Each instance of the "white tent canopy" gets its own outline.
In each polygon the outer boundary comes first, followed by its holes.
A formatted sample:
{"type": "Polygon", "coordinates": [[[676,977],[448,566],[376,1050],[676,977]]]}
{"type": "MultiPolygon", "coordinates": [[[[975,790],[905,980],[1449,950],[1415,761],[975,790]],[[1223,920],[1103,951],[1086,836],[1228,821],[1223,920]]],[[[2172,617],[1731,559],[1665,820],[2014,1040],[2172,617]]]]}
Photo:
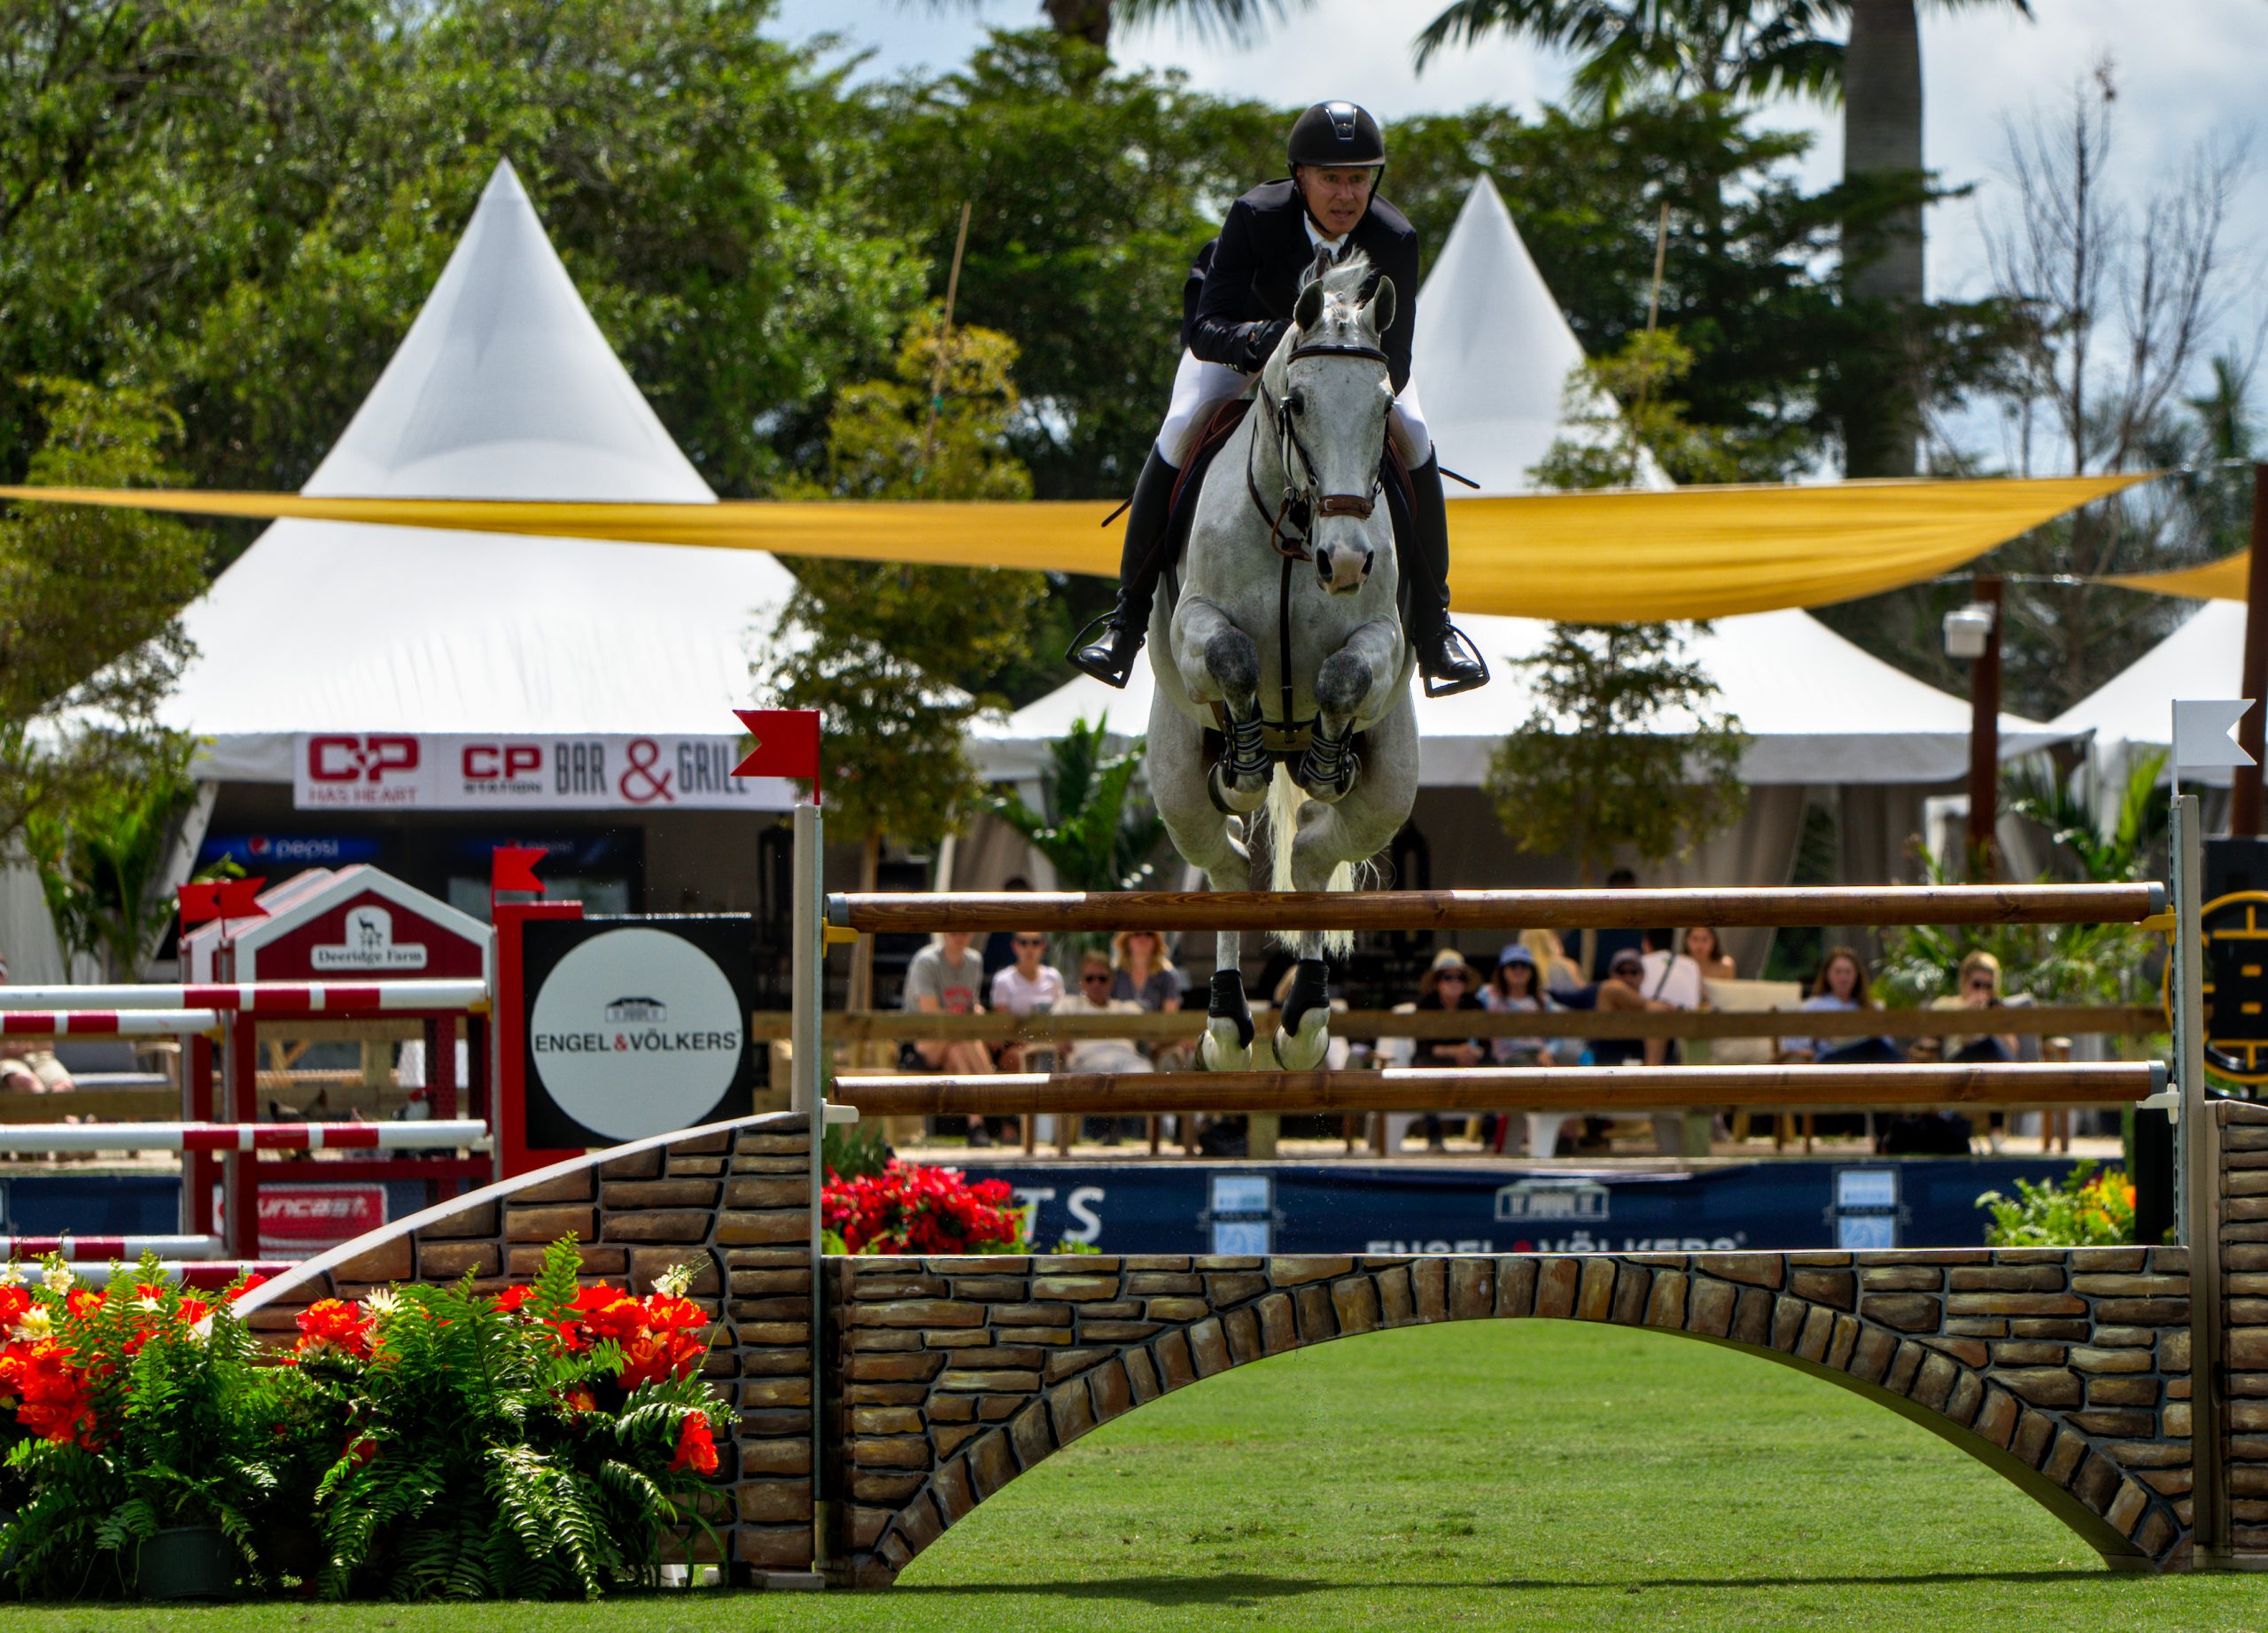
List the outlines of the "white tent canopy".
{"type": "MultiPolygon", "coordinates": [[[[2174,699],[2233,698],[2241,695],[2247,609],[2243,603],[2217,600],[2205,603],[2182,625],[2124,671],[2057,718],[2052,727],[2070,735],[2093,732],[2098,763],[2110,781],[2123,781],[2122,766],[2130,746],[2166,746],[2171,740],[2171,705],[2174,699]]],[[[2218,787],[2228,787],[2232,773],[2225,767],[2184,774],[2183,782],[2218,787]]]]}
{"type": "MultiPolygon", "coordinates": [[[[1421,292],[1412,362],[1441,459],[1495,494],[1519,490],[1561,429],[1563,384],[1583,354],[1491,183],[1478,178],[1421,292]]],[[[1726,618],[1696,638],[1690,651],[1721,689],[1721,703],[1756,739],[1741,770],[1752,784],[1932,784],[1957,780],[1967,766],[1970,705],[1876,659],[1800,610],[1726,618]]],[[[1418,704],[1423,786],[1479,786],[1494,748],[1534,706],[1522,671],[1506,661],[1537,650],[1549,626],[1534,619],[1471,615],[1458,620],[1489,661],[1495,679],[1483,690],[1418,704]]],[[[1152,679],[1145,662],[1122,693],[1083,675],[978,736],[973,750],[988,777],[1028,782],[1047,765],[1049,744],[1077,720],[1108,717],[1115,734],[1138,735],[1148,721],[1152,679]]],[[[2006,715],[2001,718],[2003,756],[2030,751],[2065,735],[2006,715]]]]}
{"type": "MultiPolygon", "coordinates": [[[[290,782],[293,735],[306,732],[714,734],[731,731],[729,708],[748,702],[750,630],[770,626],[794,587],[786,569],[763,553],[285,520],[273,524],[184,615],[198,654],[165,711],[169,722],[211,742],[198,774],[216,780],[290,782]]],[[[371,393],[303,491],[343,495],[714,502],[714,494],[681,454],[616,358],[570,280],[510,166],[500,163],[439,281],[371,393]]]]}

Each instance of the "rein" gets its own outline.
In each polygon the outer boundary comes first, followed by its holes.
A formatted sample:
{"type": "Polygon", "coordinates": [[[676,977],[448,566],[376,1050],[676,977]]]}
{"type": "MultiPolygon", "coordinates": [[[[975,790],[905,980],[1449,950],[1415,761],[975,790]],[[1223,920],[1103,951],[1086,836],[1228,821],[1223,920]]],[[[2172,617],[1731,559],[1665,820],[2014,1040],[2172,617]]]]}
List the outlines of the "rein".
{"type": "MultiPolygon", "coordinates": [[[[1313,462],[1293,424],[1289,393],[1280,400],[1270,394],[1263,371],[1255,383],[1276,432],[1278,458],[1285,471],[1282,498],[1272,514],[1261,496],[1252,464],[1259,436],[1249,439],[1245,476],[1247,494],[1262,520],[1269,523],[1269,544],[1282,559],[1278,616],[1279,704],[1278,731],[1305,738],[1315,723],[1295,721],[1292,677],[1291,609],[1293,563],[1312,561],[1311,527],[1316,519],[1340,515],[1368,520],[1383,490],[1384,441],[1369,494],[1317,494],[1319,484],[1313,462]],[[1297,483],[1286,449],[1296,452],[1307,478],[1304,493],[1297,483]]],[[[1347,356],[1391,365],[1382,348],[1348,344],[1319,342],[1294,346],[1285,366],[1310,356],[1347,356]]]]}
{"type": "MultiPolygon", "coordinates": [[[[1281,499],[1272,513],[1260,493],[1252,464],[1258,437],[1248,441],[1246,476],[1247,493],[1260,517],[1269,525],[1269,545],[1287,562],[1312,560],[1311,529],[1316,519],[1341,516],[1367,520],[1372,515],[1383,482],[1375,466],[1370,494],[1317,494],[1319,484],[1313,461],[1293,423],[1289,393],[1279,399],[1270,394],[1263,370],[1255,385],[1275,431],[1278,460],[1285,472],[1281,499]],[[1287,449],[1296,454],[1307,478],[1303,488],[1296,480],[1287,449]]],[[[1286,360],[1286,367],[1308,357],[1340,356],[1359,358],[1390,366],[1390,359],[1380,347],[1317,341],[1295,346],[1286,360]]]]}

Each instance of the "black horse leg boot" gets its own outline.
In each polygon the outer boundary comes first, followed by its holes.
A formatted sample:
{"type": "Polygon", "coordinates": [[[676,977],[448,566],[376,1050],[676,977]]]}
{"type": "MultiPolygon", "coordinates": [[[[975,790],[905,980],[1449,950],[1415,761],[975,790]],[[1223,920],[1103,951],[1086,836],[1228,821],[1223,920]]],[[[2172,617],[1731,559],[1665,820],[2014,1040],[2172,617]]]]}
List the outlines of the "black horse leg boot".
{"type": "Polygon", "coordinates": [[[1409,630],[1426,697],[1438,697],[1475,689],[1487,684],[1490,677],[1486,663],[1466,637],[1449,621],[1449,548],[1446,509],[1437,455],[1430,455],[1425,463],[1410,470],[1413,492],[1411,548],[1402,560],[1410,579],[1409,630]]]}
{"type": "Polygon", "coordinates": [[[1120,590],[1113,610],[1084,629],[1066,656],[1070,665],[1115,688],[1123,688],[1147,634],[1154,594],[1163,566],[1161,549],[1169,522],[1171,493],[1179,471],[1152,447],[1130,505],[1122,554],[1120,590]]]}

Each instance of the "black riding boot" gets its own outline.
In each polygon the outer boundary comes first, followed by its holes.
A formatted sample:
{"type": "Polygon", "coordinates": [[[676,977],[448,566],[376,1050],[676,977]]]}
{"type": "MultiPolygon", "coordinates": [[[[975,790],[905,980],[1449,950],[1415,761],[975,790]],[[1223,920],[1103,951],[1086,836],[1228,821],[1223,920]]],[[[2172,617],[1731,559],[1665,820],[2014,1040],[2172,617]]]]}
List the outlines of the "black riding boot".
{"type": "Polygon", "coordinates": [[[1169,522],[1171,494],[1179,471],[1152,447],[1129,508],[1122,556],[1120,588],[1114,610],[1083,630],[1066,656],[1070,665],[1115,688],[1123,688],[1146,637],[1156,587],[1164,564],[1161,548],[1169,522]],[[1099,623],[1100,632],[1088,638],[1099,623]]]}
{"type": "Polygon", "coordinates": [[[1484,687],[1491,677],[1485,662],[1469,641],[1449,620],[1449,547],[1446,509],[1437,455],[1430,455],[1425,463],[1410,470],[1414,499],[1410,521],[1411,547],[1402,557],[1410,583],[1408,630],[1428,698],[1447,696],[1484,687]]]}

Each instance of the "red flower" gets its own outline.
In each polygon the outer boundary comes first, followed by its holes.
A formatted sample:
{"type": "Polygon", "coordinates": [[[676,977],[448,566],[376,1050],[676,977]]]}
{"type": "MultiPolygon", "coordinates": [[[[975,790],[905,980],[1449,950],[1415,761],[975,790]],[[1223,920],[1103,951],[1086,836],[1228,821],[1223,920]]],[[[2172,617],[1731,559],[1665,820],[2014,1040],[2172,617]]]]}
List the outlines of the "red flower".
{"type": "Polygon", "coordinates": [[[534,1289],[532,1286],[521,1285],[509,1287],[496,1296],[491,1307],[500,1313],[515,1314],[534,1295],[534,1289]]]}
{"type": "Polygon", "coordinates": [[[688,1469],[703,1476],[713,1475],[718,1468],[718,1456],[706,1412],[696,1411],[687,1413],[668,1472],[676,1473],[688,1469]]]}
{"type": "Polygon", "coordinates": [[[1021,1239],[1021,1217],[1013,1205],[1013,1192],[1004,1181],[988,1180],[971,1185],[959,1170],[892,1160],[881,1173],[848,1181],[831,1179],[822,1191],[822,1223],[843,1234],[849,1251],[959,1255],[990,1243],[1010,1248],[1021,1239]]]}
{"type": "Polygon", "coordinates": [[[85,1287],[74,1287],[67,1293],[66,1301],[67,1315],[73,1318],[83,1318],[99,1309],[105,1301],[105,1295],[85,1287]]]}
{"type": "Polygon", "coordinates": [[[178,1318],[186,1326],[193,1326],[206,1318],[211,1313],[212,1306],[201,1299],[184,1295],[180,1301],[177,1309],[178,1318]]]}
{"type": "Polygon", "coordinates": [[[0,1284],[0,1327],[12,1327],[19,1323],[33,1304],[32,1296],[27,1287],[21,1284],[0,1284]]]}
{"type": "Polygon", "coordinates": [[[372,1320],[358,1313],[354,1306],[337,1298],[321,1300],[301,1312],[297,1322],[302,1335],[294,1347],[299,1352],[317,1349],[328,1345],[359,1359],[369,1359],[372,1345],[372,1320]]]}
{"type": "Polygon", "coordinates": [[[224,1291],[224,1297],[231,1303],[267,1283],[269,1279],[263,1274],[255,1272],[246,1277],[239,1283],[224,1291]]]}
{"type": "Polygon", "coordinates": [[[71,1363],[75,1350],[51,1337],[24,1344],[11,1344],[0,1355],[0,1388],[18,1396],[18,1421],[51,1442],[65,1442],[94,1426],[88,1403],[88,1380],[84,1371],[71,1363]]]}
{"type": "Polygon", "coordinates": [[[377,1442],[370,1435],[363,1435],[350,1443],[342,1454],[357,1466],[365,1466],[376,1458],[378,1450],[377,1442]]]}

